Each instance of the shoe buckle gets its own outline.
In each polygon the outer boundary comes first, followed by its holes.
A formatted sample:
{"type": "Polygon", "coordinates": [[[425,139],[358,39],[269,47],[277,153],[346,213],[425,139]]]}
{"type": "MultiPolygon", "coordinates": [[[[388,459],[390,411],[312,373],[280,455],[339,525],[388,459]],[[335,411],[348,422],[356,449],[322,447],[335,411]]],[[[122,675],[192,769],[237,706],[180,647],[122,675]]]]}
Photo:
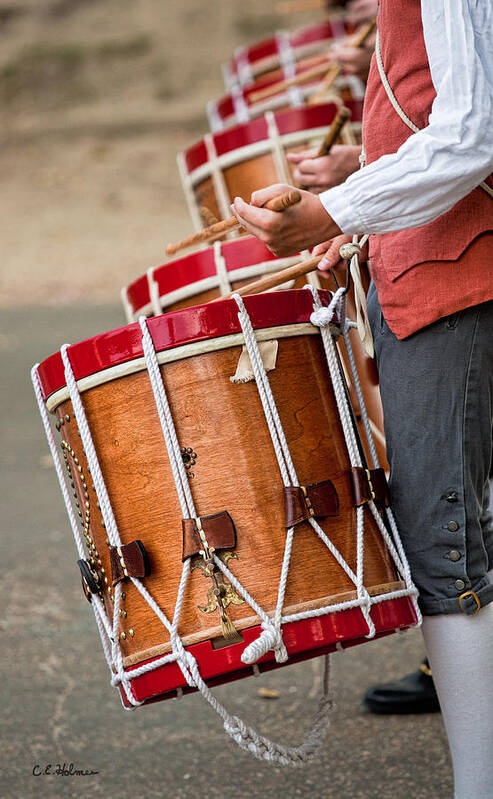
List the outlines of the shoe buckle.
{"type": "Polygon", "coordinates": [[[474,600],[476,604],[476,608],[471,612],[467,615],[476,615],[481,608],[481,602],[477,594],[473,591],[469,590],[460,595],[458,600],[460,609],[462,612],[467,613],[463,608],[462,604],[465,598],[471,596],[474,600]]]}

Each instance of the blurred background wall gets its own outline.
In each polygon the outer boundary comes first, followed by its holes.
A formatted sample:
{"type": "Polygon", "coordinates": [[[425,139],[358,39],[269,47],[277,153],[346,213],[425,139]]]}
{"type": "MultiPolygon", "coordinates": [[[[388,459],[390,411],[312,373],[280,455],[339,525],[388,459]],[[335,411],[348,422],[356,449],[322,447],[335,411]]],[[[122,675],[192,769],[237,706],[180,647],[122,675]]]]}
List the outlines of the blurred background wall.
{"type": "Polygon", "coordinates": [[[275,14],[275,5],[256,0],[100,0],[1,0],[0,5],[0,248],[0,305],[118,302],[120,287],[163,260],[166,240],[186,234],[191,228],[176,167],[176,153],[207,133],[206,101],[225,93],[219,64],[231,57],[235,47],[261,39],[280,27],[316,20],[317,13],[296,15],[295,21],[275,14]]]}

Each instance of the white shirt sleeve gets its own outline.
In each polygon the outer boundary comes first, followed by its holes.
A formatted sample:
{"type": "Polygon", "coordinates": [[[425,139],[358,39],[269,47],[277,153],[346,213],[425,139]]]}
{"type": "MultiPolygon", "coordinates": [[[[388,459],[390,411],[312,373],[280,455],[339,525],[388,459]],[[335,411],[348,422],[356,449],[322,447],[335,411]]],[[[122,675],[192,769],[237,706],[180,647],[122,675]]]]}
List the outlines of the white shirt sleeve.
{"type": "Polygon", "coordinates": [[[322,204],[344,233],[382,233],[417,227],[427,224],[446,212],[484,180],[493,170],[493,3],[489,0],[421,0],[424,39],[436,95],[427,127],[411,135],[396,153],[385,155],[352,175],[342,184],[318,195],[322,204]]]}

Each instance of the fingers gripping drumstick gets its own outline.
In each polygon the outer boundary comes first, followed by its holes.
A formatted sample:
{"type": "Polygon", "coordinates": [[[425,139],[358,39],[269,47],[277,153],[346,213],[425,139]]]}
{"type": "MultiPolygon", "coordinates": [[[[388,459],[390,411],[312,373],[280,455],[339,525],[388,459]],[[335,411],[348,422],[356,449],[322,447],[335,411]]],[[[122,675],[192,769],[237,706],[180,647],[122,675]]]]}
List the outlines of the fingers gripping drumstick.
{"type": "MultiPolygon", "coordinates": [[[[311,105],[323,102],[326,94],[334,82],[342,71],[342,67],[339,63],[334,63],[327,73],[324,79],[318,89],[309,99],[308,103],[311,105]]],[[[358,30],[351,44],[354,47],[362,47],[376,26],[376,19],[375,17],[358,30]]]]}
{"type": "MultiPolygon", "coordinates": [[[[172,255],[181,250],[194,245],[216,238],[241,226],[236,217],[233,216],[200,231],[176,243],[167,245],[166,250],[166,255],[172,255]]],[[[292,190],[284,194],[278,196],[267,202],[263,207],[269,210],[281,212],[301,201],[301,196],[300,192],[296,190],[292,190]]]]}

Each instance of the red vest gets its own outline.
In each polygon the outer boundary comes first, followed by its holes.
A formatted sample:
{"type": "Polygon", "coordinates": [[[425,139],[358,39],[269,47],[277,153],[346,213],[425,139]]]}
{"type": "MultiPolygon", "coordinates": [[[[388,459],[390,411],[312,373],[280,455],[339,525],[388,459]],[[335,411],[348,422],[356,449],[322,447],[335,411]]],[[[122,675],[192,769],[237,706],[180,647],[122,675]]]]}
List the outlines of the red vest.
{"type": "MultiPolygon", "coordinates": [[[[370,240],[370,265],[384,316],[396,336],[401,339],[442,317],[493,298],[493,199],[480,188],[476,188],[445,214],[423,227],[373,236],[370,240]]],[[[427,126],[432,103],[436,95],[431,78],[424,40],[419,0],[380,0],[378,20],[383,65],[390,85],[399,104],[410,119],[420,128],[427,126]]],[[[382,85],[374,56],[371,66],[364,106],[363,137],[367,164],[385,154],[395,152],[412,133],[393,108],[382,85]]]]}

